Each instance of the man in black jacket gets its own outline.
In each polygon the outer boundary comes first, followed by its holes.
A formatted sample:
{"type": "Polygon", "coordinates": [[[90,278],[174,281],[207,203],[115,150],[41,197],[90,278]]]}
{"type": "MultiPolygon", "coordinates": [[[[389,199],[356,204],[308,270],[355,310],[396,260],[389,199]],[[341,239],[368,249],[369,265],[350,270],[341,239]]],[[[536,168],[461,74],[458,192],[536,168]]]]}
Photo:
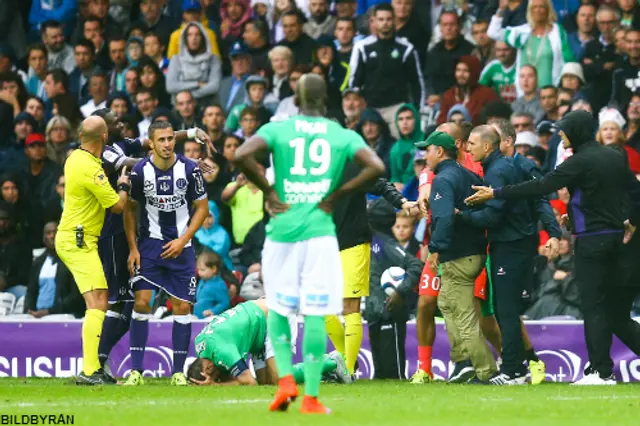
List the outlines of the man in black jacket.
{"type": "Polygon", "coordinates": [[[471,224],[455,220],[455,210],[469,210],[463,201],[472,191],[471,187],[481,181],[479,177],[466,169],[457,162],[457,150],[455,140],[447,133],[436,131],[427,138],[426,161],[435,174],[431,189],[430,204],[432,212],[431,237],[429,244],[429,263],[432,271],[438,271],[439,264],[442,264],[440,293],[438,299],[438,306],[444,317],[451,347],[451,361],[457,363],[470,359],[476,374],[480,380],[487,381],[496,371],[496,363],[481,330],[474,299],[474,284],[485,265],[486,253],[486,242],[484,230],[475,227],[471,224]]]}
{"type": "Polygon", "coordinates": [[[79,292],[72,275],[66,266],[59,259],[55,250],[55,238],[57,231],[57,222],[49,222],[44,227],[43,241],[45,246],[45,252],[34,260],[29,278],[25,300],[25,312],[37,318],[41,318],[47,315],[56,314],[71,314],[77,317],[82,317],[86,307],[82,296],[79,292]]]}
{"type": "MultiPolygon", "coordinates": [[[[470,204],[541,197],[566,186],[571,194],[569,216],[576,239],[575,252],[575,275],[580,290],[586,342],[589,355],[590,366],[585,370],[584,377],[575,384],[582,385],[616,384],[610,352],[612,330],[607,319],[620,315],[617,311],[628,306],[608,302],[620,292],[616,285],[623,285],[628,281],[618,274],[629,271],[619,266],[623,251],[623,235],[626,228],[630,230],[628,192],[632,189],[637,189],[638,182],[630,171],[625,156],[615,150],[598,144],[593,138],[596,123],[591,114],[584,111],[575,111],[567,114],[557,125],[564,147],[573,149],[574,154],[542,179],[529,181],[518,185],[495,183],[490,187],[475,187],[479,191],[465,201],[470,204]]],[[[613,332],[624,337],[624,341],[635,353],[640,353],[640,333],[629,335],[614,327],[613,332]]],[[[637,223],[637,213],[633,219],[637,223]]]]}
{"type": "Polygon", "coordinates": [[[627,55],[624,60],[617,64],[616,68],[613,74],[613,82],[611,102],[613,106],[617,108],[623,115],[634,93],[640,92],[640,28],[630,28],[626,34],[625,38],[627,55]]]}
{"type": "Polygon", "coordinates": [[[418,111],[424,103],[425,95],[422,73],[418,54],[413,45],[404,39],[396,37],[394,26],[394,13],[391,5],[379,3],[375,7],[375,19],[377,35],[368,37],[355,45],[350,61],[351,73],[349,87],[361,89],[368,107],[376,108],[386,121],[394,137],[398,138],[395,117],[400,106],[409,98],[418,111]]]}
{"type": "Polygon", "coordinates": [[[371,203],[368,209],[368,220],[374,232],[372,244],[371,267],[370,273],[371,293],[366,302],[365,317],[367,319],[376,379],[405,379],[405,351],[406,323],[409,318],[409,310],[406,300],[418,283],[423,265],[421,261],[404,251],[398,242],[394,239],[391,229],[395,223],[396,217],[395,209],[385,199],[378,199],[371,203]],[[405,272],[405,277],[392,296],[387,296],[380,284],[381,277],[384,271],[393,266],[402,268],[405,272]]]}
{"type": "MultiPolygon", "coordinates": [[[[493,200],[480,210],[467,210],[460,213],[461,219],[465,222],[487,231],[490,244],[490,271],[493,288],[496,315],[502,334],[502,352],[503,362],[501,373],[490,379],[490,383],[495,385],[524,384],[526,380],[526,368],[524,364],[524,347],[520,322],[523,289],[531,292],[533,273],[533,258],[530,253],[537,248],[537,221],[528,202],[524,201],[510,202],[493,200]]],[[[485,185],[493,187],[517,184],[522,181],[522,177],[511,158],[505,157],[500,151],[500,136],[492,126],[484,125],[474,129],[469,138],[468,148],[475,161],[482,161],[485,185]]]]}
{"type": "MultiPolygon", "coordinates": [[[[327,333],[337,351],[345,356],[347,367],[352,375],[355,370],[355,365],[361,344],[363,331],[360,311],[361,297],[369,296],[370,288],[369,278],[370,272],[372,234],[367,219],[366,193],[384,197],[395,208],[403,208],[407,213],[416,205],[406,199],[398,192],[393,184],[382,178],[378,178],[372,186],[365,192],[355,192],[342,198],[335,206],[333,216],[336,228],[344,279],[343,304],[343,317],[345,323],[344,327],[337,315],[327,316],[326,321],[327,333]]],[[[354,178],[361,170],[354,162],[347,164],[343,173],[342,181],[347,182],[354,178]]]]}

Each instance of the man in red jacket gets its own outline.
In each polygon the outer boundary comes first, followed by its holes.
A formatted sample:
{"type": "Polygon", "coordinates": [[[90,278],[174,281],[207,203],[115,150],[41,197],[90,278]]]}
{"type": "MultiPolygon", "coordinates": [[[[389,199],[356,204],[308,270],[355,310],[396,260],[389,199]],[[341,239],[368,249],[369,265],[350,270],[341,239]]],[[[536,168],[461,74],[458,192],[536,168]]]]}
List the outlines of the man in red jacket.
{"type": "Polygon", "coordinates": [[[481,71],[481,62],[474,56],[467,55],[460,58],[455,67],[455,76],[456,84],[444,92],[437,121],[438,125],[448,121],[448,114],[450,109],[457,104],[462,104],[470,114],[474,125],[480,125],[480,112],[483,106],[490,102],[495,101],[499,99],[494,90],[478,83],[481,71]]]}

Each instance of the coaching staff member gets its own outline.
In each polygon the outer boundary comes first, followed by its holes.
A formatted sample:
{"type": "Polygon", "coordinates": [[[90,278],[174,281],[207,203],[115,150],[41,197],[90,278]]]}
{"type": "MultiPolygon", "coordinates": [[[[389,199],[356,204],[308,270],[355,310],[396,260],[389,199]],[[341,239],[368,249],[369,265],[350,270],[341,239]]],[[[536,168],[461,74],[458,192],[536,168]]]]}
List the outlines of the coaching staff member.
{"type": "Polygon", "coordinates": [[[111,186],[103,168],[100,158],[108,139],[107,125],[101,117],[91,116],[82,122],[79,132],[81,146],[70,155],[65,164],[64,172],[66,179],[64,207],[55,242],[57,254],[71,272],[84,299],[87,308],[82,330],[83,352],[84,365],[83,370],[76,379],[76,384],[89,385],[98,385],[108,383],[98,361],[98,347],[103,323],[107,309],[108,289],[101,262],[98,254],[97,243],[103,225],[106,209],[118,214],[123,211],[130,187],[125,167],[118,181],[117,194],[111,186]]]}
{"type": "MultiPolygon", "coordinates": [[[[524,200],[516,201],[492,200],[483,209],[462,211],[460,215],[463,221],[488,231],[491,277],[493,287],[496,316],[502,333],[503,348],[502,352],[503,362],[501,373],[491,378],[490,383],[495,385],[524,384],[526,380],[525,354],[520,319],[522,308],[522,290],[531,291],[534,267],[532,253],[538,245],[537,220],[528,202],[524,200]]],[[[475,161],[482,162],[485,184],[492,187],[499,187],[518,184],[522,181],[522,176],[511,158],[505,157],[500,151],[500,136],[494,128],[488,125],[475,127],[469,136],[468,149],[475,161]]]]}
{"type": "Polygon", "coordinates": [[[442,263],[441,283],[438,306],[444,317],[451,347],[451,359],[456,363],[470,358],[478,379],[486,381],[493,376],[497,369],[495,361],[481,330],[478,315],[475,308],[474,291],[475,281],[485,266],[486,254],[485,230],[461,221],[455,221],[455,210],[470,210],[463,202],[473,191],[471,187],[481,181],[479,177],[465,168],[457,162],[457,150],[455,140],[446,132],[434,131],[426,141],[427,150],[426,155],[427,164],[434,172],[435,176],[433,180],[430,197],[430,204],[432,213],[431,234],[429,245],[429,261],[432,271],[438,271],[438,263],[442,263]]]}
{"type": "MultiPolygon", "coordinates": [[[[511,184],[476,187],[478,192],[466,200],[468,204],[530,198],[534,199],[553,192],[566,186],[571,194],[569,216],[576,239],[575,250],[575,276],[580,291],[586,341],[590,364],[577,384],[586,385],[615,384],[616,380],[613,374],[613,363],[609,355],[611,343],[611,330],[608,319],[612,311],[623,307],[605,303],[611,294],[616,292],[615,286],[618,279],[619,260],[623,253],[623,236],[629,211],[628,194],[629,186],[638,184],[629,170],[626,158],[618,151],[598,144],[593,137],[596,123],[591,114],[584,111],[575,111],[568,114],[555,125],[564,147],[573,149],[573,155],[541,180],[535,180],[515,185],[511,184]]],[[[628,347],[638,348],[637,338],[629,342],[629,336],[624,336],[628,347]]]]}

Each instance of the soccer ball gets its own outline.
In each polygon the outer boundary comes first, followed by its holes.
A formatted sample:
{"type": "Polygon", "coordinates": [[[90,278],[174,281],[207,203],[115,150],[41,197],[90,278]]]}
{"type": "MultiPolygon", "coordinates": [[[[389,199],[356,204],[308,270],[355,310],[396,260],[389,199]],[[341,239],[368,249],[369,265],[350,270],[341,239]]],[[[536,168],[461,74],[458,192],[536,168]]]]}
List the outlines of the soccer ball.
{"type": "Polygon", "coordinates": [[[381,274],[380,284],[383,290],[386,294],[390,296],[395,293],[397,287],[401,284],[404,279],[406,275],[404,268],[394,266],[389,268],[383,272],[382,276],[381,274]]]}

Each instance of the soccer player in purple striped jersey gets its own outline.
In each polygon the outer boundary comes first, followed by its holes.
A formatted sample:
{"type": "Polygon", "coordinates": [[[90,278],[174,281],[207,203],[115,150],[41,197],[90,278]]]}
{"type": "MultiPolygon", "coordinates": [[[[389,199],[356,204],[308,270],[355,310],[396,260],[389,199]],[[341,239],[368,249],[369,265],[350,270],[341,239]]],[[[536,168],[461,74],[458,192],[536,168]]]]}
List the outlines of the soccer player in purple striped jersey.
{"type": "Polygon", "coordinates": [[[173,351],[173,368],[172,385],[188,385],[183,371],[191,336],[190,313],[196,290],[196,263],[192,238],[209,214],[207,196],[202,173],[197,164],[183,156],[175,154],[175,133],[170,123],[158,120],[149,127],[149,135],[152,154],[138,163],[131,172],[131,195],[125,211],[124,225],[130,253],[128,261],[135,297],[131,323],[130,342],[132,370],[125,384],[132,386],[143,384],[143,363],[149,328],[148,322],[151,310],[150,304],[153,290],[161,289],[171,296],[174,322],[172,335],[173,351]],[[139,238],[136,239],[137,207],[141,209],[139,238]]]}
{"type": "MultiPolygon", "coordinates": [[[[133,307],[133,295],[130,290],[128,264],[129,250],[124,230],[123,220],[120,215],[115,215],[107,211],[105,215],[105,220],[98,243],[98,249],[109,291],[109,302],[98,349],[100,362],[105,372],[105,377],[111,384],[116,382],[110,374],[108,360],[111,350],[129,329],[131,315],[133,307]]],[[[105,171],[111,185],[115,190],[117,179],[123,168],[131,170],[141,159],[149,150],[150,144],[148,140],[128,139],[122,136],[123,125],[115,115],[107,108],[101,108],[92,114],[104,119],[108,128],[108,142],[101,157],[105,171]]],[[[195,128],[189,131],[177,131],[175,137],[178,142],[190,139],[196,139],[207,144],[212,143],[209,137],[203,130],[195,128]]]]}

